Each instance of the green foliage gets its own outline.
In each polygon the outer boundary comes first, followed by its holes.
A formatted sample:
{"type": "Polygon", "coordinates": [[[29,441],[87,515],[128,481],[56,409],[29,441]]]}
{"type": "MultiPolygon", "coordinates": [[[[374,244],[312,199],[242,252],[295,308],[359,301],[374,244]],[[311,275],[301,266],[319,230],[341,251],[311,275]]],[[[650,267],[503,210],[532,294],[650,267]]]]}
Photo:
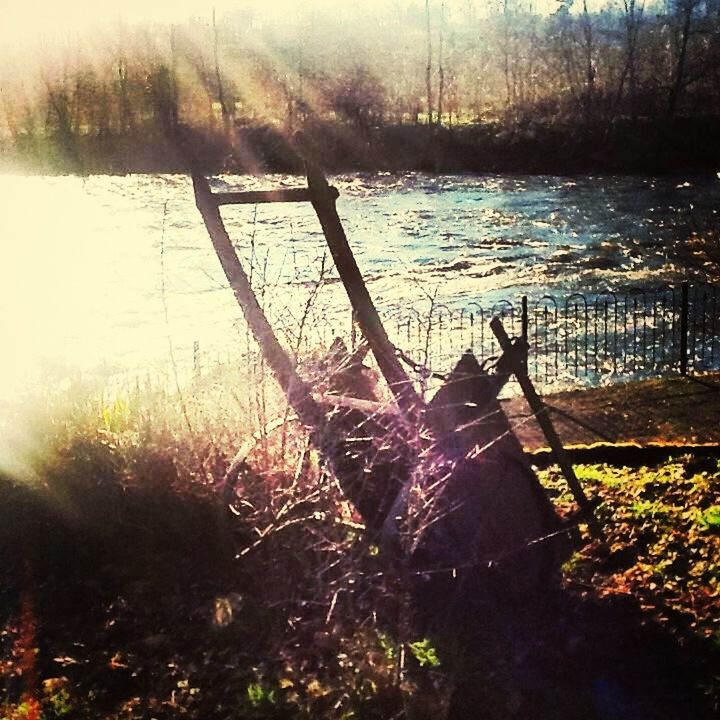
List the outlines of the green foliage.
{"type": "MultiPolygon", "coordinates": [[[[577,474],[591,495],[596,495],[602,502],[598,510],[608,536],[601,553],[593,544],[575,553],[563,568],[567,583],[591,583],[605,594],[629,594],[639,596],[666,622],[670,612],[686,616],[693,633],[709,637],[715,632],[714,608],[720,596],[720,507],[715,502],[720,492],[720,471],[696,472],[691,457],[686,461],[671,461],[654,468],[619,468],[597,465],[576,467],[577,474]]],[[[561,505],[570,510],[574,503],[563,487],[565,483],[555,469],[541,473],[542,480],[550,487],[558,488],[561,505]]]]}
{"type": "Polygon", "coordinates": [[[607,466],[593,465],[584,465],[576,467],[576,475],[581,482],[587,482],[595,484],[602,484],[609,487],[617,486],[627,482],[627,470],[607,466]]]}
{"type": "Polygon", "coordinates": [[[67,678],[50,678],[44,681],[42,695],[39,700],[25,700],[16,703],[8,702],[0,702],[0,720],[64,720],[65,718],[78,717],[79,708],[72,699],[67,687],[67,678]]]}
{"type": "Polygon", "coordinates": [[[46,681],[46,695],[43,709],[42,720],[59,720],[70,717],[76,709],[72,701],[69,693],[66,687],[62,686],[56,687],[47,687],[46,681]]]}
{"type": "Polygon", "coordinates": [[[110,403],[103,406],[101,412],[103,427],[108,433],[118,433],[126,430],[131,427],[132,416],[131,407],[129,401],[121,397],[117,397],[110,403]]]}
{"type": "Polygon", "coordinates": [[[395,659],[396,651],[396,644],[386,633],[380,632],[378,634],[378,642],[386,658],[391,661],[395,659]]]}
{"type": "Polygon", "coordinates": [[[573,575],[586,561],[586,559],[582,553],[578,551],[575,551],[562,566],[562,570],[565,575],[573,575]]]}
{"type": "Polygon", "coordinates": [[[409,644],[409,648],[415,658],[422,667],[440,667],[440,662],[436,650],[429,639],[426,638],[409,644]]]}
{"type": "Polygon", "coordinates": [[[720,531],[720,505],[716,505],[708,508],[700,515],[699,522],[704,529],[710,530],[715,532],[720,531]]]}
{"type": "Polygon", "coordinates": [[[629,506],[629,512],[635,517],[640,520],[648,520],[667,519],[676,508],[668,506],[657,500],[638,500],[629,506]]]}
{"type": "Polygon", "coordinates": [[[269,689],[258,683],[253,683],[247,686],[246,694],[249,705],[255,710],[262,708],[265,705],[276,705],[276,695],[274,690],[269,689]]]}

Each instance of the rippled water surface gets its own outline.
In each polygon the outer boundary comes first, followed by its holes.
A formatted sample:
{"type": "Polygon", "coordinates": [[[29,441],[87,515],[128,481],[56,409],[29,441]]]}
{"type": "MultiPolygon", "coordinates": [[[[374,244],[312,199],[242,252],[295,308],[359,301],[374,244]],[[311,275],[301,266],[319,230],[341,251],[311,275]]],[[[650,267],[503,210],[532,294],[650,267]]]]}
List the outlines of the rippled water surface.
{"type": "MultiPolygon", "coordinates": [[[[500,299],[648,287],[676,281],[686,273],[680,253],[691,233],[717,224],[720,190],[719,180],[585,177],[432,176],[409,174],[333,178],[341,193],[338,210],[372,295],[385,314],[428,310],[432,301],[456,308],[476,303],[489,308],[500,299]]],[[[238,310],[193,203],[190,181],[184,176],[0,177],[0,238],[3,262],[2,331],[7,347],[2,361],[3,393],[41,369],[54,378],[80,371],[87,373],[164,367],[172,353],[179,362],[190,361],[195,342],[206,354],[230,355],[245,335],[238,310]]],[[[349,326],[347,303],[325,251],[324,240],[310,205],[261,205],[223,208],[226,224],[265,307],[286,343],[296,343],[299,320],[309,307],[311,332],[321,340],[349,326]]],[[[226,176],[213,180],[216,189],[250,189],[302,184],[299,178],[276,175],[260,178],[226,176]]]]}

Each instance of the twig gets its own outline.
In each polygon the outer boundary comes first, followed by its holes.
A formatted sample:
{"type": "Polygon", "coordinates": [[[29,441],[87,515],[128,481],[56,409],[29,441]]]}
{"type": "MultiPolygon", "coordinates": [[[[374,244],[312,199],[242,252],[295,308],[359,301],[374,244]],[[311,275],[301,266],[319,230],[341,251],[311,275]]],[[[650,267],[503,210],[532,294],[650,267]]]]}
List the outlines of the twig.
{"type": "Polygon", "coordinates": [[[166,294],[165,277],[165,231],[168,201],[166,199],[163,206],[163,213],[161,227],[160,252],[161,286],[161,298],[164,312],[164,316],[167,333],[168,348],[173,374],[176,391],[178,396],[182,413],[189,432],[194,438],[194,431],[190,421],[183,393],[180,386],[179,377],[172,338],[170,331],[169,312],[166,294]]]}

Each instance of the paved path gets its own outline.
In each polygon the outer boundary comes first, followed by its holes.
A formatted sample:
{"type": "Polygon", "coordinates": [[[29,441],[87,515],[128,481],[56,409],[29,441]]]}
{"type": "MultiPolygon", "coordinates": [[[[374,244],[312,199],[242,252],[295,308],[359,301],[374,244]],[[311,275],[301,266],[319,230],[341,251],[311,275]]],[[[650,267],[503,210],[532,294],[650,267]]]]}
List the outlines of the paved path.
{"type": "MultiPolygon", "coordinates": [[[[707,443],[720,443],[720,372],[689,378],[677,378],[642,381],[597,388],[559,393],[544,397],[545,401],[552,409],[551,418],[564,444],[569,445],[602,442],[636,442],[640,444],[655,442],[684,444],[707,443]]],[[[530,450],[548,446],[524,399],[514,398],[502,403],[524,447],[530,450]]]]}

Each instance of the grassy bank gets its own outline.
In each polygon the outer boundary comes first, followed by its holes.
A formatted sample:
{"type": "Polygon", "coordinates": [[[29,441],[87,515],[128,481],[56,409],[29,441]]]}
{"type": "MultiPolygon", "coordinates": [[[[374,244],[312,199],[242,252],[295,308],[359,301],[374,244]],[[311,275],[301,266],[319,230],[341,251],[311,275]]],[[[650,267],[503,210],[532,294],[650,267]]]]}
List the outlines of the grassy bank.
{"type": "MultiPolygon", "coordinates": [[[[608,540],[587,545],[566,563],[561,580],[530,607],[487,605],[477,618],[463,618],[461,634],[427,633],[412,616],[401,571],[389,569],[363,534],[362,525],[293,424],[256,437],[231,510],[218,501],[218,486],[237,447],[258,427],[241,405],[224,407],[214,399],[134,396],[108,402],[92,395],[66,406],[54,400],[25,420],[25,443],[16,442],[15,470],[0,477],[0,623],[0,718],[449,718],[472,717],[605,718],[610,717],[711,718],[720,701],[720,631],[717,620],[720,543],[720,469],[715,461],[696,462],[690,457],[654,468],[581,467],[578,472],[589,492],[602,500],[599,510],[608,540]]],[[[569,511],[570,499],[552,468],[540,476],[558,506],[569,511]]]]}

